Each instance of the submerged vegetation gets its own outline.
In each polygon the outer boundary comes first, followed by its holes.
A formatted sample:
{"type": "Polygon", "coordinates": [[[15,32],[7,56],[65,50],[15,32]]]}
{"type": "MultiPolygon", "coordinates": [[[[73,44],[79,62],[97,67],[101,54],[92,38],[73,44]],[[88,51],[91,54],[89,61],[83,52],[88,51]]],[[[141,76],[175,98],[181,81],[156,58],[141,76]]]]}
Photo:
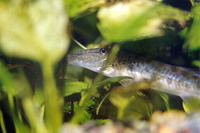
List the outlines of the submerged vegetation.
{"type": "MultiPolygon", "coordinates": [[[[144,83],[126,87],[122,87],[118,82],[125,77],[109,78],[104,76],[79,67],[72,66],[67,64],[67,54],[82,49],[76,44],[76,40],[88,48],[103,47],[112,47],[111,55],[109,56],[108,63],[112,60],[119,50],[126,50],[130,52],[166,63],[178,66],[185,67],[198,71],[200,67],[200,2],[193,0],[164,0],[162,1],[150,0],[65,0],[0,0],[0,132],[7,133],[11,132],[22,133],[32,132],[39,133],[45,133],[68,132],[73,128],[83,133],[85,124],[92,120],[97,124],[103,124],[113,126],[118,130],[113,120],[117,120],[121,122],[119,125],[129,125],[133,120],[135,125],[130,129],[137,132],[142,131],[154,132],[157,129],[155,124],[163,124],[171,122],[176,124],[183,122],[187,127],[187,122],[194,122],[186,116],[191,114],[191,118],[199,118],[200,99],[192,97],[184,102],[180,97],[162,92],[156,91],[146,88],[144,83]],[[154,130],[148,130],[149,123],[154,130]],[[178,120],[174,122],[172,117],[177,117],[178,120]],[[162,111],[167,111],[161,115],[162,111]],[[77,124],[75,127],[71,124],[77,124]]],[[[193,131],[200,131],[197,126],[193,131]]],[[[103,130],[100,126],[95,130],[103,130]]],[[[195,122],[199,122],[199,119],[194,119],[195,122]]],[[[91,128],[96,125],[91,123],[91,128]]]]}

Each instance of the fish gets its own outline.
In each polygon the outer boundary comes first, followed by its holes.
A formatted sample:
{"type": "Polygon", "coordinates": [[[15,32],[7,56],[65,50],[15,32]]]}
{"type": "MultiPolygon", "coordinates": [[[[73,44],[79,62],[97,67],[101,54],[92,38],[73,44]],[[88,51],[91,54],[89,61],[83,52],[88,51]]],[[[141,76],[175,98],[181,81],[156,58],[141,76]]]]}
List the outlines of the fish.
{"type": "Polygon", "coordinates": [[[153,60],[130,53],[122,51],[119,51],[116,57],[110,62],[106,63],[107,60],[110,54],[110,49],[104,48],[94,48],[92,49],[87,49],[79,51],[75,53],[69,54],[67,58],[68,64],[79,66],[104,75],[108,77],[119,77],[121,76],[128,77],[127,79],[123,79],[120,83],[124,86],[127,86],[135,83],[142,82],[147,82],[150,88],[156,90],[180,96],[183,99],[189,96],[198,97],[196,98],[200,99],[200,75],[188,70],[181,67],[171,65],[157,61],[153,60]]]}

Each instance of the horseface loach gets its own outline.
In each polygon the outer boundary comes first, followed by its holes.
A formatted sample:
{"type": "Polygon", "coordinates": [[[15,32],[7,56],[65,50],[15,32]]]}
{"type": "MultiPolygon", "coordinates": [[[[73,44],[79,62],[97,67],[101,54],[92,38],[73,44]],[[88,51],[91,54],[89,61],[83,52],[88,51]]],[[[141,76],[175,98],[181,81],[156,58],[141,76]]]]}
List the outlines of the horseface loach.
{"type": "Polygon", "coordinates": [[[112,62],[107,64],[106,61],[109,55],[109,50],[102,48],[97,48],[93,49],[88,49],[84,50],[68,55],[68,63],[74,65],[78,66],[83,67],[96,72],[101,73],[106,76],[111,77],[125,76],[131,78],[131,80],[126,80],[129,82],[125,82],[121,85],[125,86],[139,82],[147,82],[150,84],[150,88],[169,93],[183,97],[188,96],[194,96],[200,98],[200,76],[190,71],[186,70],[182,68],[147,59],[137,56],[133,54],[123,52],[119,52],[117,56],[113,60],[112,62]]]}

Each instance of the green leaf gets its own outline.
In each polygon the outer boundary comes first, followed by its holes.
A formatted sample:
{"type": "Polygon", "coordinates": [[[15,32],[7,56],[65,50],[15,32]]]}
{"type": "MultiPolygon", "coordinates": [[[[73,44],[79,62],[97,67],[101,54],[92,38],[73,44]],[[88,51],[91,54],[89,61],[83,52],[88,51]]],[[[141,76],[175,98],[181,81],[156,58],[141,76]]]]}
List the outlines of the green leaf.
{"type": "Polygon", "coordinates": [[[200,60],[196,60],[192,62],[194,65],[200,68],[200,60]]]}
{"type": "Polygon", "coordinates": [[[28,2],[24,6],[22,1],[21,4],[19,1],[15,2],[0,2],[0,48],[6,55],[12,56],[29,59],[35,60],[41,62],[47,59],[51,61],[51,63],[55,63],[63,57],[66,52],[69,45],[69,40],[66,34],[66,28],[68,23],[68,19],[65,13],[63,5],[61,0],[54,1],[42,0],[32,2],[28,2]]]}
{"type": "Polygon", "coordinates": [[[72,81],[66,81],[65,84],[64,89],[63,96],[68,96],[74,93],[79,93],[83,90],[87,89],[88,87],[88,83],[84,82],[72,81]]]}
{"type": "Polygon", "coordinates": [[[110,93],[110,99],[111,103],[117,107],[118,109],[118,119],[125,119],[136,118],[140,119],[141,118],[149,118],[152,112],[152,106],[149,100],[148,99],[142,92],[134,90],[129,87],[116,87],[118,88],[114,88],[110,93]]]}
{"type": "Polygon", "coordinates": [[[169,96],[165,93],[161,92],[157,92],[164,101],[165,105],[166,105],[166,109],[169,110],[170,110],[169,100],[169,96]]]}
{"type": "Polygon", "coordinates": [[[184,110],[188,113],[194,112],[195,111],[199,111],[200,109],[200,99],[195,97],[183,97],[183,104],[182,102],[184,110]]]}
{"type": "Polygon", "coordinates": [[[106,0],[64,0],[67,12],[69,15],[69,17],[76,17],[80,14],[88,10],[91,10],[89,11],[93,10],[94,12],[95,8],[96,8],[106,4],[106,0]]]}
{"type": "MultiPolygon", "coordinates": [[[[53,132],[58,132],[62,122],[62,115],[61,108],[63,99],[58,94],[54,78],[53,66],[66,54],[69,44],[69,36],[65,33],[68,25],[68,18],[63,5],[62,0],[50,1],[52,0],[40,0],[34,1],[18,0],[14,1],[4,2],[0,1],[0,49],[7,55],[22,58],[38,61],[42,67],[43,77],[44,92],[45,104],[45,124],[44,122],[41,115],[36,111],[30,90],[27,89],[28,93],[28,97],[23,95],[22,103],[28,119],[30,126],[34,131],[43,133],[48,131],[53,132]],[[41,117],[37,117],[35,116],[41,116],[41,117]]],[[[24,88],[28,88],[26,83],[18,81],[16,87],[21,88],[25,90],[24,88]]],[[[27,94],[24,91],[22,94],[27,94]]]]}
{"type": "Polygon", "coordinates": [[[158,2],[146,0],[142,1],[119,2],[118,3],[111,5],[113,6],[105,7],[101,8],[98,13],[99,22],[98,27],[103,37],[109,41],[120,42],[120,41],[131,40],[140,39],[145,37],[160,36],[164,34],[164,30],[169,30],[176,31],[176,27],[171,26],[171,27],[167,25],[173,25],[173,21],[179,23],[180,27],[184,27],[185,25],[185,21],[187,14],[184,12],[176,9],[169,6],[167,6],[158,2]]]}
{"type": "Polygon", "coordinates": [[[10,81],[12,81],[12,77],[10,73],[8,71],[4,65],[3,67],[3,65],[0,61],[0,81],[1,85],[3,85],[9,88],[10,87],[12,86],[12,82],[10,81]]]}
{"type": "Polygon", "coordinates": [[[185,40],[184,48],[189,48],[189,50],[196,50],[200,48],[200,3],[198,4],[197,4],[193,7],[191,12],[193,17],[193,22],[190,29],[189,30],[189,31],[187,35],[186,42],[185,40]]]}
{"type": "Polygon", "coordinates": [[[74,110],[75,114],[79,116],[78,124],[79,123],[83,123],[87,121],[91,118],[92,115],[89,113],[88,113],[86,109],[85,109],[81,111],[80,112],[80,108],[82,108],[82,107],[75,103],[74,104],[74,110]]]}
{"type": "Polygon", "coordinates": [[[3,67],[3,65],[0,61],[0,90],[2,90],[8,94],[16,95],[17,94],[20,92],[18,89],[14,88],[14,84],[15,85],[13,81],[14,81],[11,72],[10,74],[4,65],[3,67]]]}

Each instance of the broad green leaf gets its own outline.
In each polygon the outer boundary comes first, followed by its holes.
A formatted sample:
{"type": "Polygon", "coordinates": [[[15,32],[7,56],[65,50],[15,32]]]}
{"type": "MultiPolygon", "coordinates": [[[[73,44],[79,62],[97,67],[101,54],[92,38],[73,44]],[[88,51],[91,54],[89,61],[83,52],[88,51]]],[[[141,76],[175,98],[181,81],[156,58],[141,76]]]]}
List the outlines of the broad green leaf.
{"type": "Polygon", "coordinates": [[[74,110],[75,114],[79,116],[79,120],[78,123],[83,123],[87,121],[91,118],[92,115],[89,113],[88,113],[86,109],[85,109],[81,111],[80,112],[80,108],[82,108],[82,107],[75,103],[74,104],[74,110]]]}
{"type": "MultiPolygon", "coordinates": [[[[96,93],[96,89],[99,87],[103,86],[110,83],[114,83],[126,77],[117,77],[115,78],[108,78],[104,80],[103,81],[96,84],[90,88],[87,88],[88,86],[89,85],[83,82],[68,81],[65,85],[66,85],[64,92],[64,95],[69,95],[73,93],[79,92],[83,90],[85,90],[86,91],[82,92],[81,99],[79,103],[79,106],[77,106],[77,114],[75,111],[75,117],[73,117],[72,121],[73,123],[77,123],[82,122],[82,116],[85,120],[85,117],[88,118],[88,114],[89,115],[86,110],[88,106],[90,106],[94,104],[94,102],[89,98],[92,96],[96,93]]],[[[97,110],[99,110],[98,108],[97,110]]]]}
{"type": "Polygon", "coordinates": [[[118,88],[114,88],[110,93],[110,98],[109,98],[112,104],[116,106],[118,109],[118,119],[129,119],[130,117],[135,118],[149,118],[152,112],[152,106],[149,100],[148,99],[142,92],[134,90],[133,88],[133,90],[129,88],[123,87],[116,87],[118,88]]]}
{"type": "Polygon", "coordinates": [[[79,93],[83,90],[88,88],[88,83],[84,82],[72,81],[66,81],[65,84],[64,89],[63,96],[68,96],[74,93],[79,93]]]}
{"type": "Polygon", "coordinates": [[[14,84],[13,80],[14,81],[12,76],[11,73],[8,72],[5,66],[3,66],[3,65],[0,61],[0,90],[2,90],[8,94],[16,95],[17,94],[21,91],[13,87],[17,84],[14,84]]]}
{"type": "Polygon", "coordinates": [[[157,92],[164,101],[166,106],[166,109],[169,110],[170,110],[169,100],[169,96],[165,93],[161,92],[157,92]]]}
{"type": "Polygon", "coordinates": [[[200,99],[195,97],[183,97],[183,101],[182,105],[183,103],[183,107],[185,111],[185,112],[190,113],[195,111],[199,111],[200,109],[200,99]]]}
{"type": "Polygon", "coordinates": [[[178,23],[179,27],[180,28],[185,26],[185,21],[187,14],[184,12],[163,4],[153,1],[146,0],[138,1],[140,0],[136,1],[124,2],[119,2],[108,7],[103,7],[99,10],[98,14],[99,22],[98,27],[103,37],[109,41],[119,42],[120,41],[131,40],[140,39],[145,37],[160,36],[164,34],[166,32],[163,30],[171,30],[177,32],[176,29],[178,27],[173,27],[175,23],[178,23]]]}
{"type": "Polygon", "coordinates": [[[200,69],[200,60],[196,60],[192,62],[194,65],[199,67],[200,69]]]}
{"type": "Polygon", "coordinates": [[[95,8],[99,7],[106,4],[106,0],[64,0],[67,12],[68,12],[70,18],[71,17],[76,17],[80,14],[86,11],[87,10],[95,10],[95,8]]]}
{"type": "Polygon", "coordinates": [[[66,28],[68,23],[68,19],[66,14],[61,0],[52,1],[46,0],[40,0],[32,2],[27,2],[25,6],[22,2],[18,1],[14,2],[0,2],[0,48],[6,55],[12,56],[30,59],[42,62],[47,59],[51,61],[51,63],[55,63],[63,57],[67,50],[69,44],[69,40],[66,34],[66,28]]]}
{"type": "MultiPolygon", "coordinates": [[[[41,65],[43,74],[44,96],[45,100],[45,125],[42,120],[38,120],[42,123],[39,123],[32,115],[38,116],[40,114],[34,110],[33,101],[32,97],[22,100],[24,109],[27,115],[31,127],[37,132],[45,132],[46,129],[51,132],[58,132],[60,126],[62,122],[62,114],[61,109],[62,101],[62,97],[58,96],[55,81],[53,75],[54,74],[53,69],[54,64],[58,62],[66,53],[69,45],[69,37],[67,36],[67,32],[68,18],[63,5],[62,0],[39,0],[35,1],[17,0],[12,0],[8,2],[0,2],[0,48],[6,55],[22,58],[38,61],[41,65]],[[38,128],[43,127],[40,129],[38,128]]],[[[20,88],[26,87],[22,82],[16,82],[20,88]]]]}
{"type": "Polygon", "coordinates": [[[12,85],[12,77],[11,72],[10,74],[4,65],[3,67],[3,65],[0,61],[0,84],[7,87],[11,87],[12,85]]]}
{"type": "Polygon", "coordinates": [[[32,127],[33,131],[37,133],[48,133],[46,128],[44,124],[42,119],[42,115],[38,112],[38,109],[37,111],[35,107],[34,109],[34,105],[33,102],[31,98],[24,98],[23,100],[23,104],[22,102],[25,112],[25,113],[28,118],[29,122],[32,127]]]}
{"type": "Polygon", "coordinates": [[[188,34],[187,35],[186,41],[184,45],[185,48],[189,48],[189,50],[196,50],[200,48],[200,3],[198,4],[196,4],[193,8],[191,12],[192,12],[193,20],[193,22],[190,29],[189,30],[188,34]]]}

